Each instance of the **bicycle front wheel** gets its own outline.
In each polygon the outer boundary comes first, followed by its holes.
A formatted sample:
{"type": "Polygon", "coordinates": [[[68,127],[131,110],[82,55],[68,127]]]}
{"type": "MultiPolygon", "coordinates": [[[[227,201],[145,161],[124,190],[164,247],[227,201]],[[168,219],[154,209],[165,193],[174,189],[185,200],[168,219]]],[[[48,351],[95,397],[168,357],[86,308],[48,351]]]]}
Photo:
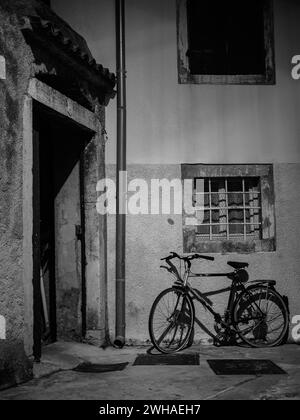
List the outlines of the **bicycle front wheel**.
{"type": "Polygon", "coordinates": [[[149,320],[149,334],[154,347],[159,351],[163,353],[172,353],[180,351],[187,345],[193,328],[194,320],[194,307],[191,299],[184,291],[174,288],[169,288],[160,293],[153,303],[150,313],[149,320]]]}
{"type": "Polygon", "coordinates": [[[263,286],[257,286],[247,289],[247,293],[243,293],[238,300],[234,310],[233,316],[236,329],[239,335],[244,342],[253,347],[273,347],[281,343],[287,332],[289,321],[289,317],[288,310],[283,299],[277,291],[262,285],[263,286]]]}

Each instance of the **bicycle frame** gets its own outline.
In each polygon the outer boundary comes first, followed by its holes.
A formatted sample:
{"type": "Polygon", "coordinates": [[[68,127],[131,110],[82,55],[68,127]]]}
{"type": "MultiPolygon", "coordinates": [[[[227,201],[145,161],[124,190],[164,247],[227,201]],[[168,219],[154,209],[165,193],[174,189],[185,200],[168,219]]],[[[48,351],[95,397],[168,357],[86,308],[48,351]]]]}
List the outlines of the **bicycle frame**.
{"type": "MultiPolygon", "coordinates": [[[[208,332],[204,325],[195,316],[195,305],[194,301],[198,301],[213,317],[215,321],[216,336],[210,334],[214,339],[215,344],[232,343],[239,339],[253,347],[258,347],[262,344],[268,347],[275,345],[281,342],[288,328],[287,316],[288,312],[285,302],[275,288],[276,281],[270,280],[256,280],[247,284],[249,277],[246,268],[250,264],[231,261],[227,262],[234,270],[220,273],[195,272],[191,271],[192,261],[201,259],[213,261],[213,257],[196,254],[185,256],[181,256],[172,251],[169,256],[160,259],[168,264],[160,267],[166,270],[174,277],[175,281],[172,287],[162,291],[156,299],[152,306],[149,319],[149,329],[151,339],[158,351],[167,352],[169,348],[165,349],[159,345],[174,327],[173,336],[166,342],[167,348],[177,336],[178,345],[176,351],[180,350],[190,342],[192,332],[196,322],[208,332]],[[170,315],[166,320],[167,328],[163,334],[159,333],[158,339],[154,336],[153,327],[153,318],[156,307],[169,294],[178,298],[174,310],[172,305],[170,315]],[[231,285],[221,287],[214,291],[202,292],[189,281],[194,278],[201,278],[206,279],[223,277],[231,280],[231,285]],[[266,335],[274,330],[268,330],[267,319],[269,301],[274,302],[279,312],[275,319],[279,316],[283,316],[283,322],[280,326],[279,336],[271,340],[266,335]],[[222,315],[214,310],[213,303],[208,296],[229,292],[228,303],[224,307],[225,311],[222,315]],[[188,336],[182,336],[184,326],[188,327],[188,336]],[[171,262],[174,258],[179,260],[181,265],[171,262]],[[178,342],[177,332],[182,332],[178,342]],[[261,301],[266,302],[261,308],[261,301]]],[[[278,330],[277,326],[274,331],[278,330]]]]}
{"type": "MultiPolygon", "coordinates": [[[[222,277],[226,277],[231,276],[235,274],[235,272],[228,273],[190,273],[187,278],[186,289],[187,287],[189,293],[191,297],[197,300],[213,315],[216,322],[222,322],[222,316],[213,309],[212,305],[207,302],[204,297],[198,289],[192,288],[188,282],[188,278],[199,278],[222,277]]],[[[228,322],[234,306],[238,292],[242,289],[246,290],[246,288],[242,285],[233,281],[231,286],[225,290],[230,292],[227,304],[227,307],[225,311],[225,322],[228,322]]]]}
{"type": "MultiPolygon", "coordinates": [[[[195,273],[191,272],[191,261],[184,261],[184,271],[183,278],[178,271],[176,266],[170,261],[167,262],[170,267],[161,266],[173,275],[176,279],[174,287],[180,288],[192,298],[198,300],[213,316],[216,322],[224,325],[222,326],[228,327],[231,323],[231,316],[236,299],[240,293],[244,292],[251,296],[251,294],[244,285],[240,282],[233,280],[238,272],[240,270],[235,270],[231,272],[221,273],[195,273]],[[222,315],[214,310],[211,303],[199,290],[192,287],[189,283],[189,278],[210,278],[213,277],[226,277],[232,280],[232,285],[223,291],[230,291],[226,311],[225,309],[224,320],[222,319],[222,315]]],[[[257,309],[261,312],[260,308],[257,309]]]]}

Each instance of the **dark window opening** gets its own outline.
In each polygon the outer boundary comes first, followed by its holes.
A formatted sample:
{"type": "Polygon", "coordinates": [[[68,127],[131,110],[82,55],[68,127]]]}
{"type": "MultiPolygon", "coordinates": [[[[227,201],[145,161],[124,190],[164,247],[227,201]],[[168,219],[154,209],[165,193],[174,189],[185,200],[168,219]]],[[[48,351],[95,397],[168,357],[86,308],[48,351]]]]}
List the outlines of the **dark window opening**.
{"type": "Polygon", "coordinates": [[[211,1],[188,0],[187,5],[189,49],[187,53],[189,57],[190,69],[191,74],[241,75],[252,74],[263,74],[265,70],[264,28],[263,7],[264,2],[260,0],[253,0],[245,2],[238,0],[229,0],[216,3],[211,1]]]}
{"type": "Polygon", "coordinates": [[[49,6],[51,6],[51,0],[39,0],[49,6]]]}
{"type": "Polygon", "coordinates": [[[179,83],[221,83],[244,84],[275,84],[274,45],[273,14],[272,0],[225,0],[221,1],[201,0],[177,0],[178,26],[178,49],[179,83]]]}

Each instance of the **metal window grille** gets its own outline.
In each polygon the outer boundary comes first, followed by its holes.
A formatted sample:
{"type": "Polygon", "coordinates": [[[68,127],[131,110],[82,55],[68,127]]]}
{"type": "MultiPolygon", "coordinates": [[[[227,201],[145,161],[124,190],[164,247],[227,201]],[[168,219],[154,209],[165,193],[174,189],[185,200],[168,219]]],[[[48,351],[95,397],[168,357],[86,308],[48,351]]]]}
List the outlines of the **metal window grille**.
{"type": "Polygon", "coordinates": [[[262,225],[261,206],[260,178],[255,177],[228,177],[226,178],[196,178],[194,186],[195,192],[195,204],[197,208],[197,235],[206,240],[242,240],[261,239],[261,229],[262,225]]]}

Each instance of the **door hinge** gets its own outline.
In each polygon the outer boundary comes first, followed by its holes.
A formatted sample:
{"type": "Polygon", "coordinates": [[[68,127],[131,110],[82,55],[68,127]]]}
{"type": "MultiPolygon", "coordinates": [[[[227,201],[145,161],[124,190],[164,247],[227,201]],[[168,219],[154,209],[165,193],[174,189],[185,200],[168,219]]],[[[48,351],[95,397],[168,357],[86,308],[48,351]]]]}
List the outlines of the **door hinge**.
{"type": "Polygon", "coordinates": [[[80,225],[75,225],[75,228],[76,236],[78,240],[82,240],[83,232],[82,226],[80,225]]]}

